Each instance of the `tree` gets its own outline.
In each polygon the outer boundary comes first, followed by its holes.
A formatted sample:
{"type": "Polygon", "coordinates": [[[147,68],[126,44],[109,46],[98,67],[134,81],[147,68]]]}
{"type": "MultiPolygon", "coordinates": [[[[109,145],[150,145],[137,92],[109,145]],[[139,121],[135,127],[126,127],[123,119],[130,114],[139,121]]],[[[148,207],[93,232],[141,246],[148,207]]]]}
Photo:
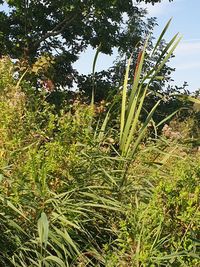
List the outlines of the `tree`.
{"type": "MultiPolygon", "coordinates": [[[[133,20],[132,28],[135,34],[131,44],[133,48],[140,39],[145,26],[142,21],[141,17],[145,14],[143,10],[133,4],[132,0],[69,0],[9,0],[5,1],[1,0],[0,4],[8,3],[9,12],[0,11],[0,35],[1,55],[8,55],[12,58],[16,59],[20,59],[23,64],[32,65],[36,61],[39,56],[46,54],[53,56],[54,63],[52,71],[48,74],[55,84],[63,87],[67,86],[71,86],[78,75],[77,71],[73,69],[73,63],[78,60],[80,53],[87,49],[89,45],[95,49],[101,43],[101,52],[107,54],[112,54],[113,48],[126,49],[130,44],[125,28],[125,22],[133,20]]],[[[156,3],[158,0],[148,0],[147,2],[156,3]]]]}
{"type": "MultiPolygon", "coordinates": [[[[154,5],[155,3],[159,3],[163,0],[153,0],[155,1],[149,0],[137,0],[135,1],[139,2],[152,3],[154,5]]],[[[174,0],[169,0],[169,2],[172,2],[174,0]]]]}

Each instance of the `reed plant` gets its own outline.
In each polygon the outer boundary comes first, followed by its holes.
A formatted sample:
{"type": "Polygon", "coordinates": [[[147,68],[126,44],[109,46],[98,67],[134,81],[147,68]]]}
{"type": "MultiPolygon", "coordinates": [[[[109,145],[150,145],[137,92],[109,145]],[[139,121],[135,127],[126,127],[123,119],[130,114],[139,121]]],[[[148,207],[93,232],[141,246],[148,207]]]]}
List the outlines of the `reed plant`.
{"type": "MultiPolygon", "coordinates": [[[[175,35],[162,51],[151,70],[144,71],[145,62],[155,54],[168,27],[169,22],[161,34],[152,51],[149,51],[148,38],[139,53],[132,85],[130,85],[130,75],[131,57],[129,60],[122,90],[117,97],[121,99],[121,108],[117,115],[114,111],[117,101],[112,103],[102,122],[94,117],[94,109],[80,102],[76,102],[57,113],[55,108],[48,103],[44,93],[35,93],[30,85],[23,81],[24,76],[18,81],[13,79],[14,69],[10,61],[6,63],[11,67],[7,71],[0,63],[1,80],[0,105],[2,109],[0,116],[0,207],[0,229],[2,233],[0,240],[0,266],[5,267],[38,266],[43,267],[108,266],[198,266],[199,254],[198,228],[199,208],[198,188],[199,176],[199,160],[191,155],[180,155],[184,148],[177,140],[167,140],[164,136],[147,144],[141,149],[143,139],[149,123],[153,120],[153,114],[162,99],[159,99],[142,124],[140,118],[146,98],[151,92],[150,87],[153,81],[165,78],[159,76],[161,70],[172,54],[181,38],[175,35]],[[12,106],[11,103],[16,92],[23,96],[12,106]],[[117,119],[110,126],[113,113],[117,119]]],[[[95,107],[94,100],[91,107],[95,107]]]]}
{"type": "Polygon", "coordinates": [[[181,39],[181,38],[177,33],[161,52],[159,57],[150,70],[145,71],[144,66],[145,60],[151,60],[155,53],[156,53],[162,39],[170,24],[171,19],[165,27],[158,39],[152,51],[147,54],[148,44],[148,37],[145,43],[138,56],[135,70],[134,75],[133,83],[130,90],[128,90],[130,70],[131,58],[129,59],[124,80],[124,83],[122,91],[121,117],[120,120],[120,149],[123,156],[132,158],[137,148],[140,143],[157,107],[162,99],[158,100],[154,107],[150,111],[143,124],[139,127],[140,117],[145,99],[147,94],[151,93],[149,89],[151,83],[157,80],[161,80],[166,77],[158,76],[160,72],[167,61],[168,61],[181,39]]]}

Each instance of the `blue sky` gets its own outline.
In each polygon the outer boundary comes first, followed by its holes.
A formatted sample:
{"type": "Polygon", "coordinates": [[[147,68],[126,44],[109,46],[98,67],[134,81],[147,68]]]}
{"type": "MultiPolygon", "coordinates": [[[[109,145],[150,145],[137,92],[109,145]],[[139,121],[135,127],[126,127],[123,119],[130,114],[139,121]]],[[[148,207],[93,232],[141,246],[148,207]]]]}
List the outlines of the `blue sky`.
{"type": "MultiPolygon", "coordinates": [[[[175,52],[175,58],[172,58],[169,65],[177,69],[176,70],[172,77],[174,80],[173,84],[181,86],[185,80],[189,85],[187,89],[192,92],[200,88],[200,0],[174,0],[172,3],[167,0],[162,0],[162,2],[154,5],[148,4],[141,4],[142,7],[147,8],[149,15],[147,16],[157,17],[158,26],[155,29],[155,37],[159,35],[168,20],[172,17],[173,19],[170,27],[166,36],[166,40],[170,40],[176,32],[180,32],[181,35],[183,35],[183,39],[177,48],[175,52]]],[[[95,52],[89,49],[81,58],[75,65],[77,69],[84,73],[88,73],[91,72],[92,63],[95,52]]],[[[112,64],[113,58],[105,55],[100,55],[97,62],[97,70],[106,69],[112,64]]]]}
{"type": "Polygon", "coordinates": [[[177,68],[173,75],[174,83],[180,85],[185,81],[187,81],[189,86],[187,87],[189,91],[194,91],[200,88],[200,0],[175,0],[172,2],[165,0],[161,3],[153,6],[151,5],[146,5],[150,16],[157,16],[159,26],[155,30],[156,35],[162,28],[170,17],[174,18],[169,29],[167,37],[172,37],[176,32],[180,32],[183,37],[181,42],[177,48],[175,52],[175,58],[171,59],[170,66],[177,68]]]}

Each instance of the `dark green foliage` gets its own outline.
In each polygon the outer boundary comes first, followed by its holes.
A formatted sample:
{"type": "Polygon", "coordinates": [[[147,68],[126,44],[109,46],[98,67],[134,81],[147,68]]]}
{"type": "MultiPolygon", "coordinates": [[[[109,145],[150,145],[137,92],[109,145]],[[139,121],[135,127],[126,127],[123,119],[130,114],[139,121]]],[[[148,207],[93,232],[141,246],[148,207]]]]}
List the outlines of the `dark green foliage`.
{"type": "MultiPolygon", "coordinates": [[[[147,34],[151,32],[155,24],[155,18],[148,19],[145,23],[146,12],[129,0],[121,1],[122,0],[96,1],[91,0],[83,1],[76,0],[71,1],[67,0],[51,1],[47,0],[43,1],[13,1],[2,1],[2,4],[8,3],[9,12],[0,11],[0,33],[1,55],[9,55],[11,58],[20,60],[19,69],[22,73],[25,68],[31,68],[36,61],[42,56],[53,56],[53,63],[50,69],[38,74],[37,78],[31,75],[26,75],[27,80],[34,80],[39,78],[44,81],[50,79],[57,89],[61,87],[66,89],[73,88],[74,82],[78,83],[79,89],[84,91],[87,97],[91,95],[90,76],[83,76],[74,69],[73,63],[77,61],[81,53],[86,50],[89,46],[95,49],[101,44],[100,52],[111,55],[114,48],[117,48],[120,56],[127,57],[134,51],[136,58],[138,44],[142,43],[147,34]]],[[[97,87],[96,102],[108,97],[119,83],[123,80],[123,61],[120,60],[113,69],[96,74],[97,87]]],[[[157,1],[151,0],[152,4],[157,1]]]]}
{"type": "MultiPolygon", "coordinates": [[[[161,0],[152,0],[154,1],[150,0],[135,0],[138,2],[143,2],[144,1],[146,3],[152,3],[154,6],[155,3],[159,3],[163,1],[161,0]]],[[[174,0],[169,0],[169,2],[172,2],[174,0]]]]}

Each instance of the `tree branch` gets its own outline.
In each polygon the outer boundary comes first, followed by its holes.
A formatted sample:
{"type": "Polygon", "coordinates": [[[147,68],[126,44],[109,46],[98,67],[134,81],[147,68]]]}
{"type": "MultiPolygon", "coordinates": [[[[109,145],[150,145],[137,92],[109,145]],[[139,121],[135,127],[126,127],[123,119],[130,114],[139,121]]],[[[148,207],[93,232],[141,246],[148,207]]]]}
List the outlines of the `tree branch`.
{"type": "Polygon", "coordinates": [[[75,15],[70,18],[71,19],[66,18],[55,26],[52,30],[44,34],[41,38],[31,45],[31,47],[35,48],[35,47],[39,46],[41,42],[45,41],[47,38],[59,35],[76,17],[77,15],[76,13],[75,15]]]}

